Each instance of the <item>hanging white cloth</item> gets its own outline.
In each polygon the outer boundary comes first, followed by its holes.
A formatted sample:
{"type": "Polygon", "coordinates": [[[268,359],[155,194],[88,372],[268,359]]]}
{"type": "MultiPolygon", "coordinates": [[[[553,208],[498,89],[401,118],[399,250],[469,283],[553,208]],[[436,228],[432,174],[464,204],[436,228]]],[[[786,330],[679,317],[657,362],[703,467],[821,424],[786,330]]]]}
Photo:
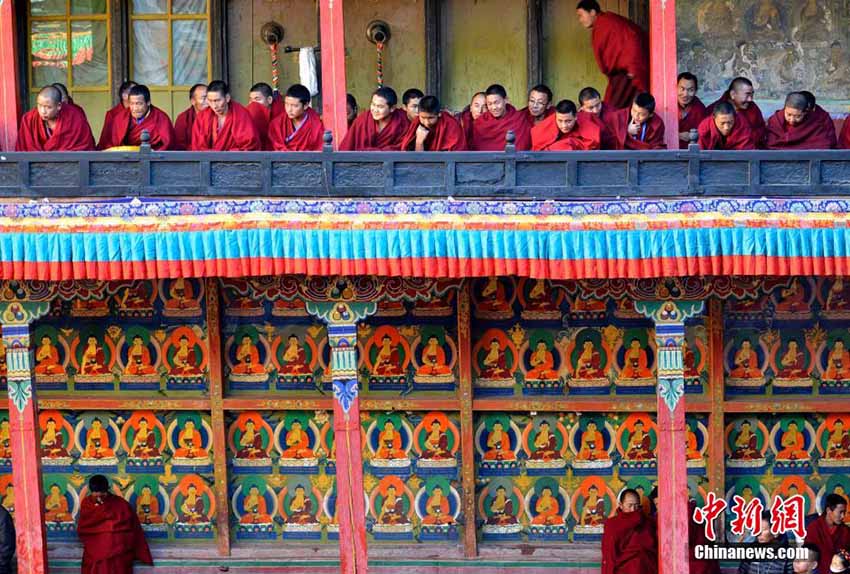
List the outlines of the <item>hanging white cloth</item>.
{"type": "Polygon", "coordinates": [[[318,95],[318,81],[317,66],[315,54],[313,47],[301,47],[299,53],[299,69],[300,83],[306,87],[312,96],[318,95]]]}

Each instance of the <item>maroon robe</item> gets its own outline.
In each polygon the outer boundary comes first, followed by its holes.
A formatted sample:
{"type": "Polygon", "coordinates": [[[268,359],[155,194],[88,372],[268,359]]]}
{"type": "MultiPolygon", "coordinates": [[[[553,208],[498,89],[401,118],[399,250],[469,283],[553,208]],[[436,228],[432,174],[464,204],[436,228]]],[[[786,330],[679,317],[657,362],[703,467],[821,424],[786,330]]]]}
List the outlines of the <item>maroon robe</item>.
{"type": "Polygon", "coordinates": [[[666,149],[665,136],[665,127],[663,121],[657,114],[653,114],[643,125],[642,132],[636,138],[628,134],[628,127],[631,122],[630,108],[625,108],[609,114],[607,122],[616,139],[616,150],[649,150],[666,149]]]}
{"type": "Polygon", "coordinates": [[[36,108],[29,111],[22,117],[16,145],[16,151],[90,151],[95,149],[94,141],[91,129],[83,113],[78,106],[71,106],[63,105],[59,112],[56,125],[52,133],[49,133],[36,108]]]}
{"type": "Polygon", "coordinates": [[[271,148],[275,151],[321,151],[323,146],[324,127],[321,119],[314,109],[308,107],[305,112],[305,119],[296,131],[291,120],[285,113],[272,119],[269,125],[269,137],[271,148]]]}
{"type": "Polygon", "coordinates": [[[850,529],[842,523],[831,529],[827,524],[825,517],[822,515],[808,525],[805,542],[814,544],[819,549],[819,555],[818,568],[820,573],[828,573],[830,570],[830,565],[833,555],[842,549],[850,549],[850,529]]]}
{"type": "MultiPolygon", "coordinates": [[[[465,134],[460,124],[449,112],[443,111],[440,115],[439,119],[426,138],[424,144],[425,151],[462,151],[467,149],[465,134]]],[[[401,144],[401,151],[415,151],[416,141],[416,133],[420,123],[417,119],[410,123],[401,144]]]]}
{"type": "Polygon", "coordinates": [[[592,29],[592,41],[593,51],[600,71],[609,78],[604,98],[605,103],[616,109],[629,107],[637,94],[649,91],[649,65],[648,42],[645,32],[637,25],[626,18],[610,12],[602,12],[597,17],[592,29]]]}
{"type": "Polygon", "coordinates": [[[81,502],[77,530],[78,535],[83,544],[82,574],[132,574],[134,560],[138,560],[146,564],[153,564],[153,559],[137,516],[130,504],[121,497],[108,493],[99,506],[93,497],[87,497],[81,502]]]}
{"type": "Polygon", "coordinates": [[[721,574],[718,560],[697,559],[695,555],[695,547],[698,545],[708,545],[712,543],[706,536],[704,526],[695,522],[693,518],[693,512],[697,504],[693,501],[689,501],[688,522],[689,572],[689,574],[721,574]]]}
{"type": "MultiPolygon", "coordinates": [[[[736,110],[736,113],[744,117],[747,121],[753,133],[753,137],[757,148],[763,147],[766,129],[766,123],[762,112],[755,102],[751,102],[749,106],[746,110],[736,110]]],[[[708,116],[712,116],[715,105],[723,100],[734,105],[729,95],[729,90],[722,95],[720,99],[708,106],[707,111],[708,116]]]]}
{"type": "Polygon", "coordinates": [[[841,133],[838,141],[839,143],[838,147],[842,149],[850,149],[850,115],[844,121],[841,133]]]}
{"type": "Polygon", "coordinates": [[[271,113],[270,109],[256,102],[249,102],[245,108],[249,113],[256,131],[260,140],[261,150],[271,150],[271,145],[269,139],[269,133],[270,117],[271,113]]]}
{"type": "MultiPolygon", "coordinates": [[[[693,129],[698,129],[702,121],[708,116],[706,107],[698,97],[695,97],[690,106],[686,110],[678,106],[679,122],[678,133],[689,132],[693,129]]],[[[679,141],[679,145],[680,149],[687,149],[689,142],[679,141]]]]}
{"type": "Polygon", "coordinates": [[[601,574],[658,574],[658,547],[656,522],[639,510],[627,513],[618,510],[617,514],[605,521],[602,542],[602,555],[601,574]]]}
{"type": "Polygon", "coordinates": [[[339,151],[398,151],[402,140],[410,122],[404,110],[394,109],[391,113],[388,124],[378,133],[377,123],[372,117],[371,112],[367,109],[360,113],[351,126],[340,146],[339,151]]]}
{"type": "Polygon", "coordinates": [[[555,108],[550,106],[544,111],[542,119],[540,121],[536,121],[536,119],[531,113],[527,107],[520,110],[520,111],[525,117],[529,124],[530,128],[534,129],[533,128],[543,122],[555,113],[555,108]]]}
{"type": "Polygon", "coordinates": [[[135,121],[128,108],[124,110],[123,116],[118,115],[113,119],[111,132],[102,134],[99,149],[103,150],[123,145],[136,146],[141,145],[142,130],[148,130],[150,137],[150,144],[153,150],[164,151],[172,149],[175,137],[173,128],[170,120],[164,112],[154,106],[150,106],[148,113],[140,123],[135,121]]]}
{"type": "Polygon", "coordinates": [[[531,148],[530,126],[523,113],[507,103],[504,115],[498,119],[493,117],[489,111],[485,111],[478,119],[472,122],[472,130],[471,140],[467,142],[470,150],[475,151],[504,151],[506,144],[506,134],[511,129],[515,135],[515,146],[517,151],[525,151],[531,148]]]}
{"type": "Polygon", "coordinates": [[[106,112],[99,140],[98,139],[97,149],[106,149],[102,146],[110,136],[114,128],[113,123],[129,109],[125,107],[121,101],[106,112]]]}
{"type": "Polygon", "coordinates": [[[194,106],[189,107],[178,115],[174,124],[175,139],[172,150],[187,150],[191,147],[192,130],[197,115],[194,106]]]}
{"type": "Polygon", "coordinates": [[[577,114],[577,123],[571,132],[564,134],[558,128],[555,115],[551,116],[533,128],[531,133],[532,141],[532,151],[587,151],[600,149],[601,143],[601,132],[600,123],[595,119],[595,115],[580,110],[577,114]]]}
{"type": "Polygon", "coordinates": [[[191,148],[194,151],[255,151],[260,149],[260,140],[250,114],[241,104],[231,100],[223,127],[218,128],[218,118],[212,108],[208,108],[197,115],[193,128],[191,148]]]}
{"type": "Polygon", "coordinates": [[[472,128],[473,120],[472,115],[468,107],[455,117],[460,124],[464,132],[465,140],[468,147],[471,141],[472,135],[472,128]]]}
{"type": "Polygon", "coordinates": [[[724,137],[717,128],[713,116],[706,117],[699,126],[699,144],[702,150],[751,150],[756,149],[755,143],[751,129],[745,118],[741,114],[736,114],[735,124],[729,136],[724,137]]]}
{"type": "Polygon", "coordinates": [[[606,150],[614,150],[618,149],[617,144],[617,138],[608,124],[608,120],[616,110],[613,110],[603,103],[599,114],[588,114],[594,117],[601,130],[601,149],[606,150]]]}
{"type": "Polygon", "coordinates": [[[828,113],[818,106],[808,114],[801,124],[794,126],[787,125],[784,114],[784,109],[779,110],[772,115],[767,122],[766,143],[766,149],[834,149],[837,144],[833,122],[828,113]]]}

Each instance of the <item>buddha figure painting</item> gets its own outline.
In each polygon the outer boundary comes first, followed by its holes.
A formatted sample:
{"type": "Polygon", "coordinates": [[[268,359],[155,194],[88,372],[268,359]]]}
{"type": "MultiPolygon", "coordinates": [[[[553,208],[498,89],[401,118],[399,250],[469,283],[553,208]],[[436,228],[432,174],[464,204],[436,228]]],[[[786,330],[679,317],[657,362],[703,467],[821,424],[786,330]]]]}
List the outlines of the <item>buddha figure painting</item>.
{"type": "Polygon", "coordinates": [[[115,291],[114,299],[117,312],[119,317],[133,319],[150,319],[154,313],[154,301],[157,295],[157,284],[150,281],[110,282],[110,291],[115,291]]]}
{"type": "Polygon", "coordinates": [[[271,354],[272,362],[277,372],[277,390],[311,390],[315,388],[314,371],[318,369],[319,359],[319,352],[317,342],[312,338],[311,333],[319,334],[323,330],[315,328],[309,328],[305,334],[288,331],[275,337],[272,342],[272,350],[271,354]]]}
{"type": "Polygon", "coordinates": [[[284,521],[283,528],[283,539],[312,539],[317,540],[321,538],[321,524],[318,518],[322,505],[322,497],[320,492],[311,486],[308,479],[299,477],[290,480],[285,488],[278,495],[279,504],[284,521]]]}
{"type": "Polygon", "coordinates": [[[634,394],[654,392],[654,388],[656,383],[654,370],[655,356],[655,351],[650,342],[650,337],[648,331],[641,329],[626,330],[621,348],[617,351],[617,364],[619,373],[615,381],[617,394],[634,394]]]}
{"type": "Polygon", "coordinates": [[[416,369],[414,377],[414,390],[439,390],[452,391],[455,387],[455,377],[453,368],[457,354],[455,344],[447,335],[445,329],[438,327],[426,327],[421,330],[419,338],[413,344],[413,358],[416,369]]]}
{"type": "Polygon", "coordinates": [[[689,415],[686,418],[686,451],[688,474],[705,474],[706,462],[705,452],[707,448],[707,439],[708,433],[705,424],[700,420],[689,415]]]}
{"type": "Polygon", "coordinates": [[[457,524],[457,518],[460,512],[460,496],[445,477],[430,477],[415,496],[414,505],[415,511],[421,523],[419,541],[446,540],[456,540],[458,535],[457,524]]]}
{"type": "Polygon", "coordinates": [[[775,374],[772,383],[774,394],[790,394],[811,393],[813,386],[813,380],[811,374],[814,364],[812,351],[808,345],[808,338],[796,331],[782,332],[781,337],[776,337],[770,350],[770,366],[775,374]]]}
{"type": "Polygon", "coordinates": [[[555,289],[550,281],[543,279],[524,279],[520,280],[518,287],[518,297],[522,308],[521,317],[528,321],[557,321],[561,319],[560,303],[563,301],[564,295],[563,289],[555,289]]]}
{"type": "Polygon", "coordinates": [[[475,442],[479,460],[479,475],[484,476],[512,476],[519,475],[520,470],[517,457],[521,443],[521,435],[517,426],[506,414],[492,414],[484,417],[478,425],[475,435],[475,442]]]}
{"type": "Polygon", "coordinates": [[[127,452],[126,465],[127,472],[143,474],[161,474],[164,469],[163,449],[166,433],[165,428],[156,413],[152,411],[134,411],[121,428],[121,443],[123,450],[127,452]]]}
{"type": "Polygon", "coordinates": [[[815,435],[814,430],[810,423],[801,418],[790,416],[783,416],[774,425],[769,436],[770,447],[774,454],[773,472],[777,474],[804,475],[812,471],[810,451],[814,448],[815,435]]]}
{"type": "Polygon", "coordinates": [[[274,518],[277,514],[278,501],[273,490],[269,488],[263,479],[259,477],[251,477],[243,480],[233,493],[231,504],[238,521],[236,532],[236,539],[274,540],[276,536],[274,518]]]}
{"type": "Polygon", "coordinates": [[[478,510],[479,518],[483,519],[482,533],[485,540],[519,540],[522,530],[521,517],[524,510],[523,497],[518,488],[507,478],[499,478],[490,480],[486,487],[482,489],[478,497],[478,510]]]}
{"type": "Polygon", "coordinates": [[[79,461],[79,470],[84,473],[118,473],[118,460],[116,453],[120,438],[120,433],[114,421],[105,412],[92,416],[86,415],[81,418],[76,425],[75,434],[76,441],[80,448],[81,454],[79,461]]]}
{"type": "Polygon", "coordinates": [[[571,506],[571,513],[575,521],[574,534],[574,541],[599,541],[603,532],[604,522],[616,508],[616,497],[602,477],[588,476],[580,484],[573,495],[571,506]]]}
{"type": "Polygon", "coordinates": [[[281,474],[314,474],[318,472],[318,457],[316,453],[319,436],[318,429],[307,412],[297,411],[289,411],[274,429],[274,443],[279,455],[279,465],[281,474]]]}
{"type": "Polygon", "coordinates": [[[522,444],[526,457],[526,471],[529,476],[556,475],[563,475],[566,465],[567,435],[564,426],[555,415],[533,417],[525,427],[522,434],[522,444]]]}
{"type": "Polygon", "coordinates": [[[144,476],[136,479],[135,483],[131,486],[126,495],[127,500],[134,509],[147,538],[168,538],[168,526],[165,518],[170,512],[170,500],[165,490],[153,476],[144,476]]]}
{"type": "Polygon", "coordinates": [[[812,315],[811,302],[812,294],[814,289],[812,285],[808,280],[799,278],[794,278],[788,287],[781,288],[774,292],[774,301],[775,319],[780,320],[803,320],[810,319],[812,315]]]}
{"type": "Polygon", "coordinates": [[[657,436],[654,422],[648,415],[641,413],[634,413],[627,416],[625,420],[621,423],[617,431],[617,446],[621,454],[620,467],[620,474],[624,476],[645,475],[655,475],[657,466],[655,451],[657,436]]]}
{"type": "Polygon", "coordinates": [[[365,344],[363,361],[369,373],[369,390],[404,390],[407,386],[407,372],[411,359],[410,347],[406,339],[396,327],[384,325],[377,328],[365,344]]]}
{"type": "Polygon", "coordinates": [[[850,417],[836,414],[829,414],[824,419],[817,430],[816,443],[820,456],[817,465],[819,472],[833,474],[850,472],[850,433],[847,428],[850,417]]]}
{"type": "Polygon", "coordinates": [[[206,386],[205,374],[207,365],[207,356],[205,343],[194,329],[186,326],[181,326],[170,332],[163,346],[163,354],[165,366],[167,373],[167,389],[172,390],[203,390],[206,386]]]}
{"type": "Polygon", "coordinates": [[[455,289],[451,288],[442,294],[433,294],[428,300],[417,299],[414,303],[412,313],[415,317],[449,317],[453,315],[454,311],[453,304],[455,297],[455,289]]]}
{"type": "Polygon", "coordinates": [[[762,347],[758,332],[753,330],[729,331],[730,339],[727,343],[724,355],[726,366],[726,391],[730,394],[760,394],[764,392],[765,384],[764,370],[766,353],[762,347]]]}
{"type": "Polygon", "coordinates": [[[570,449],[573,454],[572,462],[573,472],[577,475],[608,475],[612,473],[613,463],[610,454],[614,447],[612,438],[614,434],[611,425],[600,417],[581,416],[576,424],[570,429],[569,442],[570,449]]]}
{"type": "Polygon", "coordinates": [[[845,330],[837,330],[829,332],[825,343],[821,345],[816,354],[820,359],[820,365],[822,374],[820,388],[820,394],[838,394],[847,393],[850,388],[850,349],[848,349],[848,336],[845,330]]]}
{"type": "Polygon", "coordinates": [[[269,358],[269,347],[264,336],[260,335],[254,326],[242,326],[236,332],[226,343],[227,350],[225,355],[228,363],[230,388],[234,390],[269,390],[267,363],[269,358]]]}
{"type": "Polygon", "coordinates": [[[475,374],[474,384],[476,395],[485,396],[510,396],[514,394],[514,386],[516,382],[514,374],[519,365],[519,352],[511,339],[500,329],[492,328],[483,333],[473,349],[473,370],[475,374]]]}
{"type": "Polygon", "coordinates": [[[830,281],[824,281],[827,289],[825,303],[820,313],[822,318],[833,320],[843,320],[850,319],[850,279],[840,276],[830,281]]]}
{"type": "Polygon", "coordinates": [[[473,287],[474,311],[475,318],[487,320],[500,320],[509,319],[514,316],[513,303],[515,296],[515,288],[512,278],[491,277],[476,281],[473,287]]]}
{"type": "Polygon", "coordinates": [[[202,316],[201,298],[203,294],[201,281],[179,277],[171,280],[163,279],[160,286],[160,295],[163,299],[163,315],[168,317],[193,318],[202,316]]]}
{"type": "Polygon", "coordinates": [[[369,464],[371,473],[377,476],[384,476],[390,474],[403,477],[409,476],[411,469],[411,460],[408,454],[412,447],[412,441],[413,433],[408,423],[399,414],[393,413],[379,415],[367,424],[365,433],[368,446],[372,454],[369,464]]]}
{"type": "Polygon", "coordinates": [[[210,449],[212,433],[208,422],[198,414],[192,413],[178,414],[167,427],[167,436],[169,448],[173,454],[171,461],[173,471],[177,473],[203,473],[212,471],[212,463],[210,457],[210,449]]]}
{"type": "Polygon", "coordinates": [[[109,390],[114,390],[114,377],[112,369],[116,359],[114,345],[111,338],[97,333],[92,329],[85,329],[73,341],[71,346],[72,362],[76,372],[74,379],[74,389],[79,390],[90,390],[94,391],[109,390]]]}
{"type": "Polygon", "coordinates": [[[65,480],[58,477],[44,477],[44,518],[48,540],[77,540],[75,521],[79,511],[80,499],[73,486],[65,480]]]}
{"type": "Polygon", "coordinates": [[[600,331],[592,328],[585,328],[578,331],[568,342],[565,349],[565,354],[568,358],[569,382],[570,393],[581,395],[601,395],[610,393],[611,380],[609,376],[613,356],[600,331]]]}
{"type": "Polygon", "coordinates": [[[563,363],[563,358],[551,332],[542,330],[530,331],[527,343],[520,348],[520,354],[522,358],[521,369],[524,375],[523,393],[527,395],[563,395],[564,387],[560,373],[563,363]]]}
{"type": "Polygon", "coordinates": [[[230,425],[228,432],[228,446],[232,455],[232,468],[234,474],[269,474],[272,470],[272,462],[270,454],[273,440],[273,430],[258,411],[247,411],[239,414],[230,425]]]}
{"type": "Polygon", "coordinates": [[[553,478],[541,478],[536,481],[533,489],[529,490],[525,498],[525,510],[530,519],[529,532],[529,540],[557,540],[566,541],[568,532],[566,520],[570,507],[570,498],[564,489],[559,487],[557,480],[553,478]]]}
{"type": "Polygon", "coordinates": [[[414,502],[410,491],[399,476],[384,476],[370,495],[370,508],[375,521],[372,528],[372,533],[376,540],[412,540],[413,530],[412,518],[414,502]]]}
{"type": "Polygon", "coordinates": [[[256,293],[247,280],[235,279],[223,282],[223,287],[222,291],[225,304],[224,312],[225,316],[232,317],[250,318],[263,316],[265,312],[264,304],[266,296],[256,293]]]}
{"type": "Polygon", "coordinates": [[[457,453],[460,442],[458,428],[444,412],[429,412],[423,416],[421,421],[415,428],[413,432],[413,447],[418,457],[416,461],[416,471],[419,476],[431,476],[435,475],[452,477],[456,476],[458,466],[457,453]]]}
{"type": "Polygon", "coordinates": [[[123,342],[119,346],[119,362],[122,366],[120,378],[120,390],[160,390],[160,378],[158,366],[161,354],[158,344],[155,339],[151,338],[149,331],[142,327],[134,326],[127,329],[123,342]]]}
{"type": "Polygon", "coordinates": [[[40,446],[42,467],[45,473],[70,471],[73,462],[72,451],[74,446],[75,436],[74,429],[61,411],[49,410],[39,412],[39,426],[41,431],[40,446]]]}
{"type": "Polygon", "coordinates": [[[209,539],[215,537],[212,523],[215,510],[215,496],[206,481],[198,475],[191,474],[181,478],[177,485],[171,493],[170,503],[174,519],[175,537],[179,539],[209,539]]]}
{"type": "Polygon", "coordinates": [[[69,350],[64,340],[56,329],[46,324],[36,329],[33,339],[35,347],[34,356],[35,363],[33,368],[34,378],[37,389],[42,390],[67,390],[67,383],[68,377],[66,369],[69,358],[69,350]]]}
{"type": "Polygon", "coordinates": [[[757,419],[739,418],[727,424],[725,432],[726,440],[726,466],[728,474],[759,474],[766,466],[765,454],[768,444],[769,434],[765,425],[757,419]]]}

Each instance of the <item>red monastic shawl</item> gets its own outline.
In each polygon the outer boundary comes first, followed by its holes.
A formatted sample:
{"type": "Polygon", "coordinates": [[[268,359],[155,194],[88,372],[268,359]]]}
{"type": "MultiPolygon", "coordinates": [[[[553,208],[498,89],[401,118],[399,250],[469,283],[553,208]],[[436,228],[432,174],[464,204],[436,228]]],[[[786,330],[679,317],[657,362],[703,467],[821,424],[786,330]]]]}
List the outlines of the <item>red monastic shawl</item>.
{"type": "Polygon", "coordinates": [[[321,151],[323,146],[324,127],[321,119],[314,109],[308,107],[305,113],[306,117],[298,130],[293,127],[293,123],[285,113],[274,118],[269,125],[269,136],[271,147],[274,151],[321,151]]]}
{"type": "Polygon", "coordinates": [[[113,124],[117,118],[121,117],[127,110],[121,101],[120,102],[108,110],[105,115],[103,124],[99,140],[98,139],[97,149],[106,149],[103,145],[111,135],[114,128],[113,124]]]}
{"type": "Polygon", "coordinates": [[[90,151],[95,149],[94,141],[91,129],[80,107],[63,105],[59,112],[55,129],[50,135],[36,108],[29,111],[22,117],[16,147],[16,151],[90,151]]]}
{"type": "Polygon", "coordinates": [[[260,149],[265,150],[271,150],[271,145],[268,134],[271,114],[270,109],[259,103],[251,101],[245,108],[250,115],[255,129],[260,140],[260,149]]]}
{"type": "Polygon", "coordinates": [[[153,564],[153,560],[141,526],[137,516],[128,502],[121,497],[110,494],[105,497],[102,504],[96,505],[94,497],[86,497],[81,503],[77,528],[78,535],[83,544],[82,574],[132,574],[134,559],[147,564],[153,564]]]}
{"type": "Polygon", "coordinates": [[[605,520],[602,542],[602,555],[601,574],[658,574],[658,562],[657,558],[658,548],[657,534],[655,521],[639,510],[629,513],[624,513],[620,511],[613,517],[605,520]]]}
{"type": "Polygon", "coordinates": [[[400,109],[394,109],[390,116],[389,123],[379,133],[377,129],[377,123],[372,117],[371,112],[367,109],[360,113],[351,126],[339,147],[340,151],[398,151],[402,140],[409,124],[406,112],[400,109]]]}
{"type": "Polygon", "coordinates": [[[98,149],[104,149],[125,145],[137,146],[141,145],[142,130],[148,130],[150,137],[150,144],[153,150],[164,151],[172,149],[175,138],[174,129],[168,116],[161,110],[154,106],[150,106],[148,115],[139,124],[133,119],[129,109],[125,109],[123,116],[117,114],[111,123],[112,129],[110,133],[102,134],[100,143],[103,147],[98,149]]]}
{"type": "Polygon", "coordinates": [[[600,124],[593,114],[587,112],[579,111],[577,115],[577,122],[573,130],[567,134],[562,134],[558,128],[555,115],[551,116],[533,128],[531,133],[532,141],[532,151],[587,151],[600,149],[601,143],[601,129],[600,124]]]}
{"type": "Polygon", "coordinates": [[[517,151],[529,150],[531,146],[530,127],[524,115],[509,104],[506,104],[506,110],[503,116],[495,119],[490,112],[486,111],[476,120],[472,124],[472,136],[468,144],[470,150],[477,151],[504,151],[506,144],[506,135],[509,130],[513,130],[515,137],[515,146],[517,151]]]}
{"type": "Polygon", "coordinates": [[[191,149],[195,151],[255,151],[260,149],[260,141],[249,112],[239,103],[231,100],[224,124],[219,130],[218,127],[218,119],[211,107],[197,115],[193,128],[191,149]]]}
{"type": "Polygon", "coordinates": [[[819,107],[809,113],[800,126],[790,126],[785,122],[784,109],[779,110],[770,117],[767,123],[766,149],[833,149],[837,145],[833,123],[828,113],[819,107]]]}
{"type": "Polygon", "coordinates": [[[837,525],[831,532],[824,516],[820,516],[808,525],[805,542],[814,544],[819,550],[819,559],[818,566],[819,572],[826,573],[830,572],[830,564],[834,554],[843,549],[845,550],[850,549],[850,528],[843,524],[837,525]]]}
{"type": "Polygon", "coordinates": [[[724,138],[717,128],[713,116],[706,117],[699,125],[699,144],[702,150],[751,150],[756,149],[752,131],[745,117],[740,114],[736,113],[735,122],[732,132],[728,136],[724,138]]]}
{"type": "MultiPolygon", "coordinates": [[[[689,132],[693,129],[698,129],[703,119],[707,118],[707,111],[706,107],[698,97],[695,97],[688,109],[678,108],[679,118],[679,124],[678,133],[689,132]]],[[[680,140],[679,145],[680,149],[687,149],[689,142],[685,142],[680,140]]]]}
{"type": "Polygon", "coordinates": [[[531,113],[527,107],[520,110],[520,111],[525,117],[529,124],[530,128],[533,128],[543,122],[555,113],[555,108],[551,106],[544,111],[542,119],[538,122],[534,116],[531,113]]]}
{"type": "MultiPolygon", "coordinates": [[[[460,124],[449,112],[444,111],[440,113],[440,118],[435,127],[431,130],[424,143],[425,151],[462,151],[467,149],[466,141],[463,129],[460,124]]],[[[418,119],[411,122],[401,144],[401,151],[414,151],[416,143],[416,132],[420,124],[418,119]]]]}
{"type": "MultiPolygon", "coordinates": [[[[766,129],[766,123],[762,112],[756,103],[752,102],[746,110],[736,110],[736,113],[743,116],[747,121],[753,133],[753,137],[757,148],[763,148],[766,129]]],[[[707,115],[712,115],[715,105],[721,101],[726,101],[734,106],[727,89],[720,99],[708,106],[707,111],[707,115]]]]}
{"type": "Polygon", "coordinates": [[[185,150],[189,149],[191,145],[192,131],[196,116],[196,112],[194,106],[190,106],[189,108],[180,113],[177,117],[174,125],[175,137],[175,141],[172,149],[177,150],[185,150]]]}
{"type": "Polygon", "coordinates": [[[607,118],[608,124],[616,139],[617,150],[643,150],[666,149],[665,136],[665,127],[663,121],[657,114],[653,114],[644,125],[645,130],[642,139],[633,137],[628,134],[628,127],[631,121],[630,108],[625,108],[609,114],[607,118]]]}
{"type": "Polygon", "coordinates": [[[839,147],[842,149],[850,149],[850,115],[844,121],[841,133],[839,139],[839,147]]]}
{"type": "Polygon", "coordinates": [[[637,25],[626,18],[610,12],[603,12],[598,15],[592,30],[592,46],[599,70],[610,79],[603,99],[606,103],[616,109],[630,106],[636,94],[649,91],[649,65],[648,42],[645,32],[637,25]]]}

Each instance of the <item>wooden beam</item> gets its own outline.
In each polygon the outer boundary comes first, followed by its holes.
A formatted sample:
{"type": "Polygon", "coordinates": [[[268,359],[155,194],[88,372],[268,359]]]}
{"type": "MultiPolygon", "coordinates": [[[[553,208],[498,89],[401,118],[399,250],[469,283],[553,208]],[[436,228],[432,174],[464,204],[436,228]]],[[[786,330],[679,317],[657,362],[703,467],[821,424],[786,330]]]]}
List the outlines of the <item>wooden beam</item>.
{"type": "Polygon", "coordinates": [[[491,398],[474,400],[474,411],[529,411],[552,412],[569,411],[588,412],[654,412],[658,406],[655,396],[606,398],[576,397],[571,396],[564,399],[545,397],[530,399],[509,399],[491,398]]]}
{"type": "Polygon", "coordinates": [[[323,115],[323,121],[326,129],[332,131],[334,139],[334,150],[338,148],[347,131],[346,82],[344,29],[343,12],[343,0],[319,0],[320,8],[321,64],[323,115]]]}
{"type": "Polygon", "coordinates": [[[464,537],[464,553],[467,558],[477,557],[477,545],[475,491],[474,434],[472,373],[470,291],[470,282],[466,280],[459,290],[458,299],[457,329],[458,335],[458,355],[460,391],[461,457],[461,482],[463,493],[464,537]]]}
{"type": "Polygon", "coordinates": [[[677,66],[677,41],[675,0],[650,0],[650,54],[651,70],[650,89],[656,100],[656,113],[663,119],[666,130],[666,141],[668,149],[678,149],[678,109],[676,88],[677,66]]]}
{"type": "MultiPolygon", "coordinates": [[[[542,0],[527,0],[527,88],[529,92],[534,86],[543,82],[543,61],[542,54],[543,28],[542,15],[543,9],[542,4],[542,0]]],[[[549,103],[554,105],[554,101],[549,103]]]]}
{"type": "MultiPolygon", "coordinates": [[[[708,321],[709,385],[708,392],[711,403],[711,409],[708,422],[708,450],[707,475],[709,482],[709,489],[721,498],[725,498],[725,463],[724,400],[725,387],[724,366],[723,303],[720,299],[711,299],[709,306],[708,321]]],[[[720,533],[725,525],[725,520],[718,520],[715,525],[720,533]]]]}
{"type": "Polygon", "coordinates": [[[426,56],[426,83],[425,90],[426,94],[441,97],[442,63],[442,52],[441,48],[442,36],[442,13],[441,8],[443,0],[426,0],[424,4],[426,56]]]}
{"type": "Polygon", "coordinates": [[[0,0],[0,151],[14,151],[21,108],[19,85],[19,72],[18,67],[20,62],[17,47],[17,32],[15,14],[15,0],[0,0]]]}
{"type": "Polygon", "coordinates": [[[70,410],[74,411],[97,410],[105,410],[109,411],[124,410],[183,411],[206,411],[210,409],[210,401],[204,398],[143,399],[139,398],[105,398],[95,397],[91,398],[56,396],[51,396],[47,398],[38,398],[38,405],[40,410],[70,410]]]}

